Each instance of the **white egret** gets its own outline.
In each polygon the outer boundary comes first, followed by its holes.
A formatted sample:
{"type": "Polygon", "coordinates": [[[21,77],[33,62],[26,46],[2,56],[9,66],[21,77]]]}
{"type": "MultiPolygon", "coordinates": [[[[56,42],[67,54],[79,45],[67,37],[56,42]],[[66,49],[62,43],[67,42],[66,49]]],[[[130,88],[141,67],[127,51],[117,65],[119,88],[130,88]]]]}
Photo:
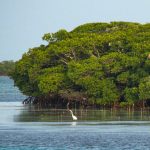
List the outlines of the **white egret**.
{"type": "Polygon", "coordinates": [[[77,120],[77,117],[73,114],[72,110],[69,109],[70,113],[71,113],[72,117],[73,120],[77,120]]]}

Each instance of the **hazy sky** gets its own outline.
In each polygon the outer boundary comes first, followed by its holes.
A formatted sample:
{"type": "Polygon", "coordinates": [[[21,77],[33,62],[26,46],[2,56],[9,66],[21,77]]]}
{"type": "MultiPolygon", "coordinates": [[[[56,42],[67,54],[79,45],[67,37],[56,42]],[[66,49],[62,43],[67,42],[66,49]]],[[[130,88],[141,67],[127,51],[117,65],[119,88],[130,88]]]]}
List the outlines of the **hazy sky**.
{"type": "Polygon", "coordinates": [[[0,61],[5,60],[16,60],[20,59],[23,53],[27,52],[28,49],[33,47],[38,46],[43,42],[41,38],[44,33],[51,32],[55,32],[60,29],[64,28],[69,31],[79,25],[90,22],[99,22],[122,21],[128,21],[146,23],[150,22],[150,0],[0,0],[0,61]]]}

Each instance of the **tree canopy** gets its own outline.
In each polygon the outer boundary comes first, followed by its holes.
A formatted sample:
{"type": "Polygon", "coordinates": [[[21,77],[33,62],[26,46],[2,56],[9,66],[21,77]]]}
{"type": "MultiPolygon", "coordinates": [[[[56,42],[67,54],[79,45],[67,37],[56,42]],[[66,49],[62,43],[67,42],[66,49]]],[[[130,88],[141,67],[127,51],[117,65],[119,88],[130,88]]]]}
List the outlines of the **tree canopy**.
{"type": "Polygon", "coordinates": [[[12,75],[15,83],[24,94],[35,97],[51,95],[64,96],[66,99],[66,93],[77,95],[77,100],[81,92],[81,96],[88,98],[88,103],[93,103],[101,105],[113,105],[116,103],[120,103],[130,105],[137,103],[144,100],[150,100],[150,60],[149,56],[150,52],[150,24],[143,24],[128,22],[112,22],[110,23],[90,23],[79,26],[70,32],[67,32],[64,28],[55,33],[46,33],[42,39],[47,41],[48,45],[42,45],[38,47],[32,48],[26,53],[22,57],[16,64],[15,70],[12,75]]]}

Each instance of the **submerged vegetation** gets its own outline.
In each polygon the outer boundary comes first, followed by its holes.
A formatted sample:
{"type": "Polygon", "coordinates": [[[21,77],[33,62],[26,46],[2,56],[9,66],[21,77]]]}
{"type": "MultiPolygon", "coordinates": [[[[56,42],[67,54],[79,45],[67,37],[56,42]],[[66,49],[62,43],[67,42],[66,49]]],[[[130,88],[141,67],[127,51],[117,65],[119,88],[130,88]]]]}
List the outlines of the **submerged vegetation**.
{"type": "Polygon", "coordinates": [[[12,72],[14,71],[15,66],[15,62],[11,60],[9,61],[4,61],[0,62],[0,75],[8,75],[12,72]]]}
{"type": "Polygon", "coordinates": [[[15,83],[24,94],[30,97],[23,102],[56,107],[66,107],[67,103],[69,102],[77,107],[83,106],[108,107],[128,107],[132,106],[143,107],[150,105],[150,60],[150,24],[143,24],[127,22],[112,22],[110,23],[90,23],[79,26],[69,33],[63,29],[53,34],[49,33],[45,34],[42,39],[47,41],[48,45],[43,45],[31,49],[26,53],[22,57],[16,64],[15,70],[12,75],[15,83]]]}

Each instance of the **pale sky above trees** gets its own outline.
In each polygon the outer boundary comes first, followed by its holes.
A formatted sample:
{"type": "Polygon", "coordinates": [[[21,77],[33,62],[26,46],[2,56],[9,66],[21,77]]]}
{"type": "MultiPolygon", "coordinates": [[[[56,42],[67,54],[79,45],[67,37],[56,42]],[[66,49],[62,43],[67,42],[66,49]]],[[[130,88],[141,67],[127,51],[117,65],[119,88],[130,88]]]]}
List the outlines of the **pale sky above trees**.
{"type": "Polygon", "coordinates": [[[28,50],[28,49],[42,44],[42,37],[45,33],[50,32],[55,32],[60,29],[64,28],[69,31],[75,27],[82,24],[92,22],[99,22],[122,21],[128,21],[133,22],[146,23],[150,22],[150,10],[149,8],[150,4],[150,0],[0,0],[0,61],[7,60],[17,60],[21,58],[22,54],[28,50]]]}

